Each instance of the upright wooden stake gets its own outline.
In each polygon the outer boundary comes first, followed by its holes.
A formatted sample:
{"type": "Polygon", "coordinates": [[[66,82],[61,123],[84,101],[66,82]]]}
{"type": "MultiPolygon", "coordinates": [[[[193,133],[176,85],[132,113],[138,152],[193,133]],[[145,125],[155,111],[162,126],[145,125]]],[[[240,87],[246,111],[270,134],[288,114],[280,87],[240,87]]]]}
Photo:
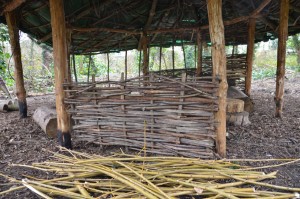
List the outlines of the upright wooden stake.
{"type": "Polygon", "coordinates": [[[109,75],[110,71],[110,66],[109,53],[107,53],[107,81],[111,80],[110,79],[109,75]]]}
{"type": "Polygon", "coordinates": [[[247,57],[246,59],[247,63],[247,67],[245,83],[245,94],[249,96],[250,98],[251,90],[252,75],[252,71],[254,52],[254,48],[255,32],[256,20],[255,18],[251,18],[249,19],[248,32],[248,38],[247,53],[247,57]]]}
{"type": "Polygon", "coordinates": [[[91,53],[89,56],[88,72],[87,77],[87,82],[89,82],[89,81],[90,77],[89,79],[90,75],[90,70],[92,58],[91,53]]]}
{"type": "Polygon", "coordinates": [[[19,30],[17,26],[17,20],[16,11],[11,11],[13,12],[6,12],[5,14],[6,20],[8,27],[9,35],[10,39],[11,51],[13,55],[14,65],[14,75],[16,86],[16,93],[18,100],[20,117],[23,118],[27,117],[27,108],[26,95],[26,91],[24,86],[23,71],[21,57],[21,52],[19,38],[19,30]]]}
{"type": "Polygon", "coordinates": [[[217,122],[216,131],[216,145],[218,154],[222,157],[226,157],[226,109],[227,87],[228,89],[226,70],[226,59],[225,48],[224,27],[222,17],[222,0],[207,0],[208,15],[210,36],[212,44],[212,53],[213,73],[213,77],[215,81],[219,80],[220,84],[218,92],[218,105],[219,103],[218,112],[214,115],[217,122]]]}
{"type": "Polygon", "coordinates": [[[72,82],[71,67],[71,55],[70,57],[71,53],[71,31],[69,30],[66,31],[67,47],[67,66],[66,64],[67,69],[66,67],[67,73],[67,82],[71,83],[72,82]]]}
{"type": "Polygon", "coordinates": [[[77,75],[76,67],[75,54],[72,55],[73,61],[73,70],[75,78],[75,82],[77,83],[78,82],[77,75]]]}
{"type": "Polygon", "coordinates": [[[143,39],[142,45],[143,47],[143,74],[144,76],[148,76],[149,74],[149,62],[148,47],[148,40],[146,35],[143,35],[142,39],[143,39]]]}
{"type": "Polygon", "coordinates": [[[172,49],[172,73],[174,77],[175,75],[175,55],[174,44],[173,42],[172,49]]]}
{"type": "Polygon", "coordinates": [[[138,75],[140,78],[141,74],[141,62],[142,58],[141,60],[142,55],[142,51],[139,51],[139,67],[138,65],[139,69],[138,68],[139,72],[138,70],[138,75]]]}
{"type": "Polygon", "coordinates": [[[284,87],[285,65],[286,53],[286,41],[288,37],[288,27],[289,7],[289,0],[281,0],[280,7],[280,16],[279,25],[278,42],[277,63],[276,87],[275,100],[276,105],[276,109],[275,116],[281,118],[282,116],[283,103],[284,87]]]}
{"type": "Polygon", "coordinates": [[[125,82],[127,79],[128,73],[127,60],[127,49],[125,52],[125,82]]]}
{"type": "Polygon", "coordinates": [[[64,7],[63,0],[50,0],[51,25],[52,29],[53,50],[55,77],[56,106],[57,116],[58,130],[57,135],[59,144],[64,147],[68,148],[72,148],[71,140],[70,127],[70,119],[67,113],[66,107],[64,103],[65,97],[63,86],[64,81],[66,81],[67,75],[66,67],[67,65],[67,50],[66,33],[65,20],[64,7]]]}
{"type": "Polygon", "coordinates": [[[197,53],[198,51],[197,58],[197,65],[196,76],[199,77],[201,76],[202,70],[202,41],[200,29],[197,33],[197,53]]]}
{"type": "Polygon", "coordinates": [[[182,47],[184,62],[184,66],[186,70],[187,68],[186,59],[185,48],[183,43],[183,39],[181,42],[182,42],[182,47]]]}
{"type": "Polygon", "coordinates": [[[160,46],[159,57],[159,75],[161,75],[161,69],[162,55],[162,46],[160,46]]]}

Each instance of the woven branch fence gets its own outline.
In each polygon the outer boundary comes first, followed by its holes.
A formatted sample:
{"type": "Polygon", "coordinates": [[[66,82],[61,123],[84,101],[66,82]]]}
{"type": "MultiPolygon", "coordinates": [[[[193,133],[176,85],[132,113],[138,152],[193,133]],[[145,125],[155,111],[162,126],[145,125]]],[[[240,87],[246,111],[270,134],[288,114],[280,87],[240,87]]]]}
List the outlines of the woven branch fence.
{"type": "MultiPolygon", "coordinates": [[[[237,86],[241,88],[242,91],[244,89],[246,73],[247,62],[246,61],[246,54],[237,54],[233,55],[227,56],[227,79],[230,86],[237,86]]],[[[165,70],[157,71],[153,71],[150,73],[158,74],[170,77],[180,77],[183,72],[187,73],[188,76],[195,76],[196,72],[196,68],[188,68],[184,69],[165,70]]],[[[211,76],[212,74],[212,61],[210,56],[206,56],[208,57],[203,57],[202,62],[202,76],[211,76]]]]}
{"type": "Polygon", "coordinates": [[[127,80],[72,84],[65,84],[65,91],[68,96],[65,101],[71,107],[69,111],[75,121],[73,128],[76,137],[83,141],[97,143],[101,145],[116,145],[125,146],[130,149],[139,151],[145,148],[147,152],[163,155],[176,155],[192,157],[211,158],[214,156],[215,140],[215,127],[214,112],[216,112],[218,107],[216,94],[218,87],[218,83],[213,83],[211,77],[199,78],[187,78],[186,74],[182,74],[182,78],[171,78],[155,75],[127,80]]]}

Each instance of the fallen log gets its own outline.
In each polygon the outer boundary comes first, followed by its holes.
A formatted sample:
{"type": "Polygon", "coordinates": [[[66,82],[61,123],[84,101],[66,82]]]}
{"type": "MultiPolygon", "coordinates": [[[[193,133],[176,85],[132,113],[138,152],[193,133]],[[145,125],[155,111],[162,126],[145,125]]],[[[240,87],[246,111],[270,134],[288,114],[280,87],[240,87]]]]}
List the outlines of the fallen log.
{"type": "Polygon", "coordinates": [[[55,107],[51,107],[41,106],[43,107],[38,107],[35,111],[33,115],[33,119],[42,129],[48,136],[52,138],[56,138],[57,130],[57,116],[55,107]]]}
{"type": "Polygon", "coordinates": [[[236,113],[243,112],[244,110],[244,101],[239,99],[237,99],[227,98],[227,103],[226,112],[229,113],[236,113]]]}
{"type": "Polygon", "coordinates": [[[8,106],[6,102],[0,102],[0,112],[7,112],[8,110],[8,106]]]}

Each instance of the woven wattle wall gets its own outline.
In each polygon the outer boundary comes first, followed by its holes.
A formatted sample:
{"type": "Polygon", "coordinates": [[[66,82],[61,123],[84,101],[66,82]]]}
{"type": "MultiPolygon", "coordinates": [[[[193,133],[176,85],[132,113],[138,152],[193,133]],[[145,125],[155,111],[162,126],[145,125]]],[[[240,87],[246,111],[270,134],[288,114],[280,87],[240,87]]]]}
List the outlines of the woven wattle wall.
{"type": "Polygon", "coordinates": [[[130,149],[139,151],[145,148],[147,152],[165,155],[175,155],[206,158],[214,158],[215,127],[214,112],[218,110],[216,92],[218,88],[218,84],[212,82],[211,78],[197,78],[187,79],[185,74],[181,78],[173,79],[162,76],[154,75],[150,77],[145,77],[137,78],[125,81],[109,82],[83,83],[65,85],[65,91],[69,97],[64,101],[72,106],[69,111],[76,123],[73,128],[76,139],[89,142],[97,143],[101,145],[117,145],[126,146],[130,149]]]}

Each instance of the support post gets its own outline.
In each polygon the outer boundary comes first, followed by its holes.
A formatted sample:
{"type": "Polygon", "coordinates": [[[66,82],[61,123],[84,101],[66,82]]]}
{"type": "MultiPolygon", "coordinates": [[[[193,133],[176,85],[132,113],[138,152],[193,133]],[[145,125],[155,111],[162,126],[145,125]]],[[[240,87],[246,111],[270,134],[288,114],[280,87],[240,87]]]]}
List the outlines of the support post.
{"type": "Polygon", "coordinates": [[[276,109],[275,116],[281,118],[282,116],[283,103],[284,87],[285,66],[286,54],[286,41],[288,37],[288,27],[289,7],[289,0],[281,0],[280,3],[280,16],[279,25],[278,42],[277,63],[276,84],[276,88],[275,99],[276,109]]]}
{"type": "Polygon", "coordinates": [[[111,80],[110,79],[109,75],[110,71],[110,66],[109,53],[107,53],[107,81],[111,80]]]}
{"type": "Polygon", "coordinates": [[[10,39],[11,51],[13,55],[14,65],[14,75],[16,86],[16,95],[18,99],[20,117],[23,118],[27,117],[27,108],[26,95],[26,91],[24,85],[23,71],[21,57],[21,51],[19,39],[19,30],[17,26],[17,15],[16,17],[17,12],[15,11],[10,11],[12,12],[7,12],[5,13],[6,21],[8,26],[8,30],[10,39]]]}
{"type": "Polygon", "coordinates": [[[143,41],[142,40],[143,56],[143,76],[148,76],[149,74],[149,62],[148,47],[148,40],[146,35],[143,35],[142,39],[143,41]]]}
{"type": "Polygon", "coordinates": [[[128,72],[127,59],[127,49],[125,52],[125,82],[127,80],[128,76],[128,72]]]}
{"type": "Polygon", "coordinates": [[[72,55],[73,63],[73,70],[76,84],[78,81],[77,76],[76,65],[75,54],[72,55]]]}
{"type": "Polygon", "coordinates": [[[202,43],[201,32],[200,29],[197,33],[197,65],[196,76],[199,77],[201,76],[202,70],[202,43]]]}
{"type": "Polygon", "coordinates": [[[173,77],[175,74],[175,52],[174,47],[174,43],[173,41],[172,50],[172,71],[173,77]]]}
{"type": "Polygon", "coordinates": [[[224,30],[224,26],[222,16],[222,0],[207,0],[207,4],[209,24],[209,28],[210,36],[212,44],[212,52],[213,74],[213,79],[216,81],[220,81],[218,92],[218,110],[215,115],[216,123],[217,121],[216,132],[216,146],[218,154],[222,157],[226,157],[226,109],[227,87],[228,89],[226,70],[226,62],[225,45],[224,30]]]}
{"type": "Polygon", "coordinates": [[[161,75],[161,69],[162,55],[162,46],[160,46],[159,55],[159,75],[161,75]]]}
{"type": "Polygon", "coordinates": [[[255,32],[256,20],[255,18],[251,18],[249,19],[248,30],[248,36],[247,55],[246,59],[247,63],[247,66],[245,82],[245,94],[249,96],[250,97],[251,92],[252,74],[253,63],[254,51],[255,32]]]}
{"type": "Polygon", "coordinates": [[[70,83],[72,82],[71,67],[71,32],[70,30],[66,30],[67,47],[67,66],[66,64],[67,69],[66,67],[67,73],[67,82],[70,83]]]}
{"type": "Polygon", "coordinates": [[[51,25],[52,29],[53,51],[54,62],[55,80],[56,105],[57,119],[57,130],[58,144],[71,150],[72,146],[71,142],[70,123],[70,119],[68,115],[64,101],[65,99],[65,95],[63,87],[63,84],[67,77],[67,73],[66,69],[67,63],[67,48],[66,33],[65,20],[64,7],[63,0],[50,0],[51,25]]]}

